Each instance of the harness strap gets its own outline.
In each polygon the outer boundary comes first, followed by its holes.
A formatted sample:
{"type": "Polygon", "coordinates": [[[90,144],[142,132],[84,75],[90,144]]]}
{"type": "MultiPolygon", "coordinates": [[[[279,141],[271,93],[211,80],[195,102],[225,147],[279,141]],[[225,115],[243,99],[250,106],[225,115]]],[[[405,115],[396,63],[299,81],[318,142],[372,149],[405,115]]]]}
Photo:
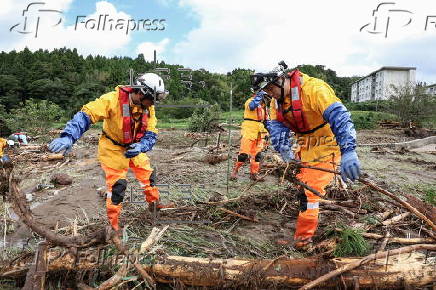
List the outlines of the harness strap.
{"type": "Polygon", "coordinates": [[[310,134],[325,126],[325,125],[329,123],[327,122],[325,122],[316,127],[312,129],[302,132],[297,132],[297,134],[305,135],[306,134],[310,134]]]}
{"type": "Polygon", "coordinates": [[[244,118],[245,121],[251,121],[258,122],[262,123],[264,121],[262,120],[257,120],[249,118],[244,118]]]}
{"type": "Polygon", "coordinates": [[[123,147],[124,148],[125,148],[129,147],[132,143],[128,144],[122,144],[118,142],[112,138],[103,130],[102,129],[102,134],[114,144],[114,145],[123,147]]]}

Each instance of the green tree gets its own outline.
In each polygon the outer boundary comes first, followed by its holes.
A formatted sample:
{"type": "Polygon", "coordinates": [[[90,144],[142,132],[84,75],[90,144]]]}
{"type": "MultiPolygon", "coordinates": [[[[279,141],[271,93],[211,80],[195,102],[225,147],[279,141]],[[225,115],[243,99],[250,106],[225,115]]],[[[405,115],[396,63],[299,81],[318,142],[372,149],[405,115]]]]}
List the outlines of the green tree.
{"type": "Polygon", "coordinates": [[[425,121],[431,119],[436,119],[436,96],[427,94],[424,87],[412,85],[397,86],[391,85],[391,96],[389,100],[390,104],[387,108],[388,111],[398,116],[402,121],[406,123],[410,121],[420,124],[425,121]]]}

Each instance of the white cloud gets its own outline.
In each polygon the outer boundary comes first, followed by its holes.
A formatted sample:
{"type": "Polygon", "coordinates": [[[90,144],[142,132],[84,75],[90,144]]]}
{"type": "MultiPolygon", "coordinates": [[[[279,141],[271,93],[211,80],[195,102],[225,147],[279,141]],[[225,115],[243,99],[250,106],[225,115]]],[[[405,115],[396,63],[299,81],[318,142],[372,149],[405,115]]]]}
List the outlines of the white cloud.
{"type": "MultiPolygon", "coordinates": [[[[76,23],[66,27],[63,20],[59,26],[53,26],[59,20],[59,14],[55,13],[33,14],[29,13],[27,25],[27,30],[35,31],[37,15],[41,15],[37,38],[33,32],[25,35],[14,32],[10,33],[14,41],[0,41],[0,48],[7,51],[13,49],[20,50],[27,47],[33,51],[40,48],[49,49],[64,47],[77,48],[80,54],[94,54],[111,55],[121,51],[122,48],[130,42],[131,36],[126,29],[112,29],[111,31],[108,23],[104,31],[100,28],[97,31],[97,25],[100,15],[108,15],[107,19],[115,19],[114,24],[119,19],[125,19],[125,23],[132,17],[121,11],[117,11],[113,4],[105,1],[96,2],[96,11],[84,19],[80,19],[84,22],[90,19],[96,19],[87,23],[78,23],[77,30],[75,29],[76,23]],[[91,28],[95,25],[94,29],[91,28]]],[[[44,5],[44,9],[60,9],[64,11],[68,9],[68,6],[73,0],[64,0],[62,1],[49,1],[44,5]]],[[[15,14],[15,22],[22,21],[21,16],[21,12],[15,14]]],[[[19,10],[23,10],[26,5],[19,5],[19,10]]],[[[104,20],[102,16],[100,21],[104,20]]],[[[103,27],[103,21],[100,26],[103,27]]],[[[123,27],[127,27],[126,23],[123,27]]]]}
{"type": "Polygon", "coordinates": [[[136,54],[141,54],[141,52],[144,56],[145,60],[149,61],[153,61],[154,59],[154,50],[156,50],[158,56],[163,54],[166,50],[167,45],[171,42],[169,38],[166,38],[161,41],[157,43],[149,42],[143,42],[139,44],[136,50],[136,54]]]}
{"type": "MultiPolygon", "coordinates": [[[[185,40],[175,44],[174,53],[174,61],[189,66],[198,68],[202,67],[223,72],[236,67],[242,67],[267,70],[276,65],[278,61],[283,59],[291,66],[299,64],[323,64],[335,70],[341,75],[364,75],[384,65],[403,65],[418,66],[418,78],[431,78],[436,76],[422,60],[435,58],[431,50],[426,48],[425,41],[436,37],[436,29],[433,24],[432,31],[424,31],[426,15],[436,15],[436,1],[432,0],[413,1],[397,0],[395,5],[385,9],[409,9],[413,14],[402,12],[383,12],[383,7],[378,13],[379,22],[384,16],[390,16],[388,38],[358,30],[364,25],[373,21],[372,12],[381,2],[377,0],[362,1],[320,0],[304,1],[272,0],[267,2],[260,0],[243,1],[225,0],[218,1],[210,0],[180,0],[180,6],[191,8],[200,21],[199,27],[189,32],[185,40]],[[410,17],[413,21],[408,26],[402,27],[410,17]]],[[[385,24],[379,23],[377,30],[382,30],[385,24]]]]}
{"type": "MultiPolygon", "coordinates": [[[[126,54],[126,49],[131,42],[133,34],[138,32],[142,27],[127,13],[119,10],[112,4],[106,1],[102,1],[96,2],[95,12],[83,18],[73,19],[74,24],[66,26],[64,19],[59,25],[54,26],[63,14],[51,12],[38,12],[39,9],[54,9],[63,11],[65,14],[73,0],[47,0],[45,5],[34,5],[29,10],[27,20],[27,31],[33,32],[28,34],[21,34],[16,31],[24,31],[22,12],[28,5],[27,1],[21,0],[15,1],[14,5],[8,0],[0,0],[6,1],[2,8],[13,11],[0,19],[0,27],[8,28],[0,31],[0,50],[9,51],[13,49],[17,50],[21,50],[27,47],[31,50],[60,48],[62,47],[77,48],[78,52],[84,55],[91,54],[95,55],[97,54],[109,56],[126,54]],[[38,16],[40,16],[38,34],[35,38],[36,25],[38,16]],[[8,29],[16,24],[20,24],[11,33],[8,29]]],[[[143,45],[142,50],[146,50],[147,46],[150,47],[156,46],[158,50],[163,51],[169,40],[164,40],[157,44],[149,43],[143,45]]]]}

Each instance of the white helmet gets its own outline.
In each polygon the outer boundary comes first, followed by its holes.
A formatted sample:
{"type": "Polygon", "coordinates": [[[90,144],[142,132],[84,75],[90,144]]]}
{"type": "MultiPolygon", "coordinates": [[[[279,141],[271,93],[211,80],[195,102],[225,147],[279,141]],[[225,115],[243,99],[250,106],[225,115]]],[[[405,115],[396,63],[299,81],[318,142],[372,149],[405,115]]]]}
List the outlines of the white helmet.
{"type": "Polygon", "coordinates": [[[165,88],[163,79],[158,75],[154,73],[147,73],[140,75],[136,78],[135,83],[135,84],[139,86],[143,86],[144,87],[140,88],[141,92],[146,96],[148,95],[152,97],[157,101],[161,101],[167,97],[168,93],[168,92],[165,88]]]}
{"type": "Polygon", "coordinates": [[[11,147],[15,145],[15,142],[12,140],[7,140],[7,142],[8,146],[12,146],[11,147]]]}

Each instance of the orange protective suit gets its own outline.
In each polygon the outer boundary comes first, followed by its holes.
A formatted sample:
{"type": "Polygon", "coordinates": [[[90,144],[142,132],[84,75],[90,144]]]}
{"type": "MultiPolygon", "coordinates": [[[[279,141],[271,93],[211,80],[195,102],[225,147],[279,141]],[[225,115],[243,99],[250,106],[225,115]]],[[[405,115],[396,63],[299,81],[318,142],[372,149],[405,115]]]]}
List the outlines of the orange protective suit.
{"type": "MultiPolygon", "coordinates": [[[[122,207],[122,202],[127,183],[126,176],[129,168],[131,168],[136,178],[141,184],[144,191],[146,201],[150,203],[158,201],[159,197],[159,193],[157,187],[155,187],[152,176],[153,170],[150,165],[150,161],[146,153],[142,153],[132,158],[126,158],[124,155],[126,148],[115,144],[103,133],[99,141],[98,154],[99,161],[106,176],[107,192],[106,202],[108,219],[115,230],[119,230],[119,217],[122,207]],[[115,185],[117,190],[112,190],[115,185]]],[[[88,115],[93,123],[103,120],[103,130],[110,138],[119,143],[123,142],[123,119],[118,97],[119,87],[116,87],[114,91],[103,95],[99,98],[83,106],[82,111],[88,115]]],[[[142,108],[131,103],[130,106],[135,128],[139,127],[140,117],[143,112],[148,114],[147,131],[151,131],[157,134],[156,126],[157,122],[154,106],[149,107],[148,112],[144,112],[142,108]]]]}
{"type": "Polygon", "coordinates": [[[235,163],[232,176],[236,176],[238,171],[246,161],[250,160],[250,174],[257,174],[260,169],[260,165],[261,153],[264,148],[265,142],[264,140],[267,134],[266,130],[263,123],[266,117],[265,104],[261,104],[254,110],[250,110],[249,105],[254,98],[255,97],[251,97],[245,102],[244,109],[244,120],[241,126],[241,134],[240,149],[236,163],[235,163]]]}
{"type": "MultiPolygon", "coordinates": [[[[295,139],[299,146],[300,150],[297,154],[303,163],[307,165],[331,169],[335,169],[335,164],[340,161],[341,153],[329,124],[326,125],[311,133],[307,134],[300,134],[296,133],[295,139]]],[[[341,101],[336,97],[332,88],[322,80],[302,74],[303,78],[301,87],[302,91],[302,96],[301,96],[303,111],[310,128],[315,128],[324,122],[323,115],[324,111],[332,104],[341,101]]],[[[318,225],[319,203],[320,198],[308,190],[301,191],[300,198],[300,211],[297,221],[294,239],[298,241],[302,241],[309,240],[314,234],[318,225]]],[[[307,169],[303,168],[297,176],[300,180],[324,195],[326,186],[333,180],[334,174],[311,169],[307,169]]],[[[271,120],[277,120],[277,101],[272,98],[270,109],[270,114],[271,120]]],[[[285,97],[283,105],[284,110],[288,109],[291,105],[290,97],[285,97]]],[[[292,120],[293,117],[291,113],[287,113],[284,117],[292,120]]]]}

